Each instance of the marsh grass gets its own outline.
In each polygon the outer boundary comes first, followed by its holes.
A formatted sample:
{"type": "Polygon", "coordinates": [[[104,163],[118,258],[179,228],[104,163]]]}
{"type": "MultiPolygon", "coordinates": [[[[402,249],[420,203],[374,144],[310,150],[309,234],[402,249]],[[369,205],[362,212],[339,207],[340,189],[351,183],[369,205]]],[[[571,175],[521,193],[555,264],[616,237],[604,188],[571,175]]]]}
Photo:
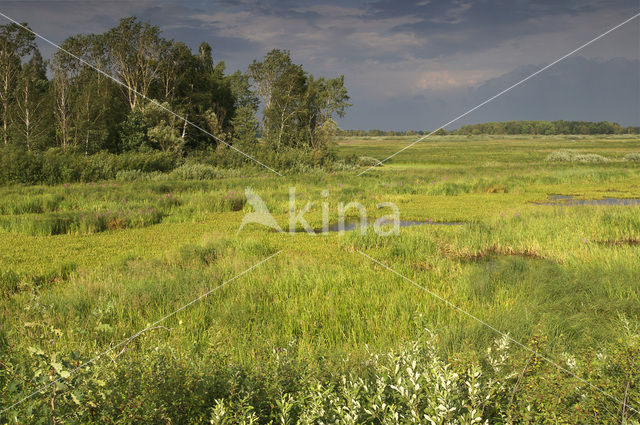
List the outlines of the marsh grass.
{"type": "Polygon", "coordinates": [[[162,220],[164,214],[150,207],[145,209],[118,211],[75,212],[71,213],[67,212],[30,215],[11,216],[0,217],[0,228],[7,231],[37,236],[43,236],[67,234],[85,234],[96,233],[111,230],[117,230],[129,228],[143,227],[158,223],[162,220]]]}
{"type": "Polygon", "coordinates": [[[47,269],[28,273],[20,273],[10,269],[3,270],[0,274],[0,293],[4,296],[8,297],[20,291],[37,290],[41,290],[45,287],[63,282],[69,280],[74,274],[77,268],[76,264],[72,263],[61,263],[47,269]]]}
{"type": "MultiPolygon", "coordinates": [[[[263,174],[249,176],[230,174],[212,181],[133,178],[127,181],[61,186],[8,187],[0,189],[3,201],[0,264],[0,345],[2,406],[33,391],[32,382],[43,384],[137,332],[280,249],[280,255],[215,292],[68,379],[54,397],[57,422],[103,423],[108,419],[123,423],[240,423],[255,416],[255,423],[379,423],[412,422],[416,411],[427,413],[438,423],[470,423],[476,416],[490,423],[633,423],[633,413],[522,349],[496,344],[496,333],[360,255],[362,251],[616,396],[638,406],[640,273],[636,241],[640,238],[640,208],[632,206],[541,206],[553,194],[567,194],[577,198],[640,197],[640,169],[627,160],[580,164],[544,161],[551,152],[567,148],[618,158],[638,149],[640,140],[628,138],[484,138],[435,139],[356,179],[352,171],[301,174],[279,179],[263,174]],[[404,219],[466,222],[465,226],[418,226],[402,228],[398,236],[381,237],[369,229],[338,235],[280,234],[255,225],[234,236],[246,210],[243,189],[248,186],[262,197],[280,224],[287,223],[288,187],[295,184],[299,209],[310,200],[317,205],[306,217],[313,228],[321,227],[320,192],[329,190],[330,220],[335,222],[338,202],[362,201],[371,218],[388,212],[375,208],[378,202],[396,201],[404,219]],[[150,210],[162,215],[111,229],[95,216],[80,230],[81,214],[150,210]],[[30,227],[36,215],[69,222],[30,227]],[[67,226],[61,234],[50,236],[57,225],[67,226]],[[449,406],[452,417],[436,407],[449,406]]],[[[397,149],[402,140],[348,141],[339,152],[382,158],[397,149]]],[[[45,394],[9,412],[25,422],[52,419],[51,394],[45,394]]]]}

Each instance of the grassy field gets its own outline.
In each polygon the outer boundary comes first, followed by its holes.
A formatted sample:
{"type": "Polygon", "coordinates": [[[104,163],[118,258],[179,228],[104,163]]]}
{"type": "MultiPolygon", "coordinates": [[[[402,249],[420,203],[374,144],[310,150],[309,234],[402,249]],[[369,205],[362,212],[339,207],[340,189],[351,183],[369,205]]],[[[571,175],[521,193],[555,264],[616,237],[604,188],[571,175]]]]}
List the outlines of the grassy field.
{"type": "MultiPolygon", "coordinates": [[[[0,392],[0,423],[106,423],[224,423],[279,422],[324,423],[473,423],[475,416],[493,423],[638,423],[640,402],[640,206],[560,206],[548,202],[553,195],[570,195],[578,199],[640,198],[640,162],[624,160],[625,155],[640,151],[638,136],[584,137],[436,137],[427,139],[358,178],[359,168],[280,177],[260,171],[239,171],[214,181],[176,181],[156,178],[54,186],[16,186],[0,188],[0,392]],[[466,223],[459,226],[427,225],[402,228],[398,236],[382,237],[370,231],[328,235],[284,234],[253,224],[236,233],[246,211],[244,189],[251,186],[285,228],[288,218],[288,190],[295,185],[299,209],[311,199],[316,202],[306,217],[313,229],[321,227],[321,202],[329,202],[331,221],[336,221],[338,202],[361,201],[371,218],[389,212],[375,207],[380,202],[395,202],[404,220],[466,223]],[[73,369],[278,251],[278,255],[80,370],[73,369]],[[360,250],[539,353],[534,355],[512,343],[508,349],[502,336],[360,254],[360,250]],[[604,156],[604,162],[548,162],[544,158],[560,149],[604,156]],[[426,386],[416,387],[410,367],[420,368],[426,386]],[[11,405],[58,378],[63,379],[16,406],[11,405]],[[384,374],[390,381],[376,393],[384,374]],[[562,371],[540,357],[551,359],[566,370],[562,371]],[[570,375],[574,373],[601,390],[570,375]],[[483,374],[474,382],[476,367],[483,374]]],[[[368,156],[383,159],[414,140],[409,138],[340,140],[338,156],[368,156]]]]}

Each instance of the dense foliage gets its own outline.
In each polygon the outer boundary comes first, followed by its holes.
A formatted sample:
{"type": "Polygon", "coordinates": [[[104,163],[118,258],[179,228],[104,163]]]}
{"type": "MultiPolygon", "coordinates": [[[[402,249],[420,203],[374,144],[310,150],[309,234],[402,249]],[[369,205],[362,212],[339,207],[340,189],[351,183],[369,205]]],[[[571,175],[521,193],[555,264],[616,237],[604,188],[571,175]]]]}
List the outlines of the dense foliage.
{"type": "MultiPolygon", "coordinates": [[[[195,54],[183,43],[163,38],[159,28],[131,17],[120,20],[119,25],[101,34],[83,34],[66,38],[49,62],[44,61],[35,43],[34,35],[18,24],[0,25],[0,105],[1,157],[17,158],[19,149],[28,160],[36,157],[45,162],[53,155],[31,154],[56,148],[58,153],[70,156],[67,163],[101,162],[101,160],[81,160],[78,154],[89,156],[99,153],[162,152],[175,156],[174,162],[188,153],[206,150],[218,151],[218,162],[236,165],[248,159],[228,147],[233,145],[247,154],[260,157],[276,166],[289,161],[290,150],[295,150],[299,162],[317,165],[330,158],[329,140],[336,128],[334,117],[343,116],[349,104],[343,76],[332,79],[316,78],[292,62],[289,51],[274,50],[266,55],[263,62],[254,61],[246,73],[225,74],[225,62],[214,60],[211,46],[204,41],[195,54]],[[262,123],[257,117],[262,104],[262,123]]],[[[56,177],[38,174],[32,177],[19,177],[15,181],[50,181],[56,177]]],[[[20,161],[25,166],[18,174],[29,174],[28,165],[20,161]]],[[[107,170],[102,178],[111,178],[107,170]]]]}
{"type": "MultiPolygon", "coordinates": [[[[3,418],[8,423],[68,423],[98,424],[109,423],[133,424],[184,423],[221,425],[226,424],[421,424],[464,425],[469,424],[560,423],[567,424],[606,423],[637,424],[632,405],[638,394],[634,384],[623,396],[626,402],[621,405],[615,400],[620,394],[611,397],[593,390],[587,384],[573,382],[535,354],[523,355],[513,349],[507,338],[499,339],[475,361],[449,363],[439,355],[436,336],[427,332],[422,338],[389,353],[371,353],[349,369],[342,370],[319,359],[319,365],[298,356],[295,340],[287,346],[276,348],[266,362],[253,368],[227,362],[215,354],[199,368],[164,344],[142,357],[127,353],[137,348],[127,346],[111,356],[112,364],[107,367],[91,366],[74,371],[86,359],[47,354],[36,346],[29,349],[31,364],[27,367],[7,355],[0,357],[12,375],[0,380],[0,388],[5,394],[15,396],[26,382],[44,386],[53,383],[34,399],[28,400],[29,410],[11,408],[3,418]],[[19,377],[32,375],[34,379],[21,381],[19,377]]],[[[592,352],[587,362],[577,362],[574,356],[566,354],[562,367],[604,386],[612,380],[636,384],[638,377],[627,367],[640,353],[639,341],[636,335],[606,352],[592,352]]]]}

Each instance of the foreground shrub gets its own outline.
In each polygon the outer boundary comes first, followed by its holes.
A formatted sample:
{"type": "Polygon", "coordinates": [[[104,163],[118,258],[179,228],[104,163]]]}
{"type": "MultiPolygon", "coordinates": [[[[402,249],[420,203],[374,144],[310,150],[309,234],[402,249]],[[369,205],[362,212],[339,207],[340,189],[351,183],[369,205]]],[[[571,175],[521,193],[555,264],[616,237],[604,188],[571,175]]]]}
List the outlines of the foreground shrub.
{"type": "MultiPolygon", "coordinates": [[[[559,360],[563,367],[627,403],[623,405],[549,364],[535,354],[511,349],[507,338],[498,339],[489,350],[475,360],[449,362],[438,354],[437,339],[430,334],[397,350],[381,354],[370,353],[358,363],[340,368],[316,358],[321,367],[314,367],[297,353],[295,343],[275,349],[271,357],[252,367],[233,364],[213,352],[204,361],[178,355],[174,348],[154,345],[156,349],[146,350],[132,346],[97,365],[71,372],[82,360],[77,354],[44,353],[46,348],[29,347],[25,356],[11,356],[0,334],[0,359],[11,374],[0,374],[0,389],[7,398],[0,401],[0,407],[33,391],[32,383],[42,387],[54,379],[60,379],[55,391],[44,392],[9,410],[0,421],[15,417],[22,423],[31,423],[33,419],[47,419],[46,423],[142,423],[273,424],[420,424],[557,423],[567,424],[604,423],[634,424],[632,407],[639,401],[638,370],[627,366],[640,354],[637,328],[608,353],[600,352],[584,363],[566,354],[559,360]]],[[[543,339],[535,338],[527,344],[541,350],[543,339]]]]}

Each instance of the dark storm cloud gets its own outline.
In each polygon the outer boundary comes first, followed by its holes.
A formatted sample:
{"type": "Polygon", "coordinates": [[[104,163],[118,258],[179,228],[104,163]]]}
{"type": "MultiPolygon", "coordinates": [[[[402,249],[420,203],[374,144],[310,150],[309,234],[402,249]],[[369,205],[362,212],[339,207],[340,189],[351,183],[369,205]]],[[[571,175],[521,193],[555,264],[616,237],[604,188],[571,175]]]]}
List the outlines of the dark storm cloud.
{"type": "Polygon", "coordinates": [[[393,27],[390,32],[412,33],[428,42],[424,47],[413,51],[416,56],[425,58],[462,53],[496,46],[507,40],[545,32],[561,32],[562,28],[549,18],[560,16],[570,17],[607,10],[628,10],[630,16],[638,7],[638,2],[633,0],[617,1],[541,0],[534,1],[524,0],[480,1],[466,0],[440,1],[434,0],[412,1],[383,0],[367,4],[368,19],[396,16],[414,16],[421,21],[393,27]]]}
{"type": "MultiPolygon", "coordinates": [[[[584,120],[595,121],[606,120],[629,124],[638,123],[640,116],[640,61],[618,58],[605,61],[592,60],[581,57],[571,57],[533,78],[530,85],[524,84],[512,90],[509,94],[497,99],[468,117],[465,122],[474,122],[491,121],[498,117],[502,120],[530,119],[535,120],[584,120]]],[[[471,103],[477,104],[501,91],[535,72],[540,66],[527,65],[519,67],[509,73],[487,81],[472,92],[468,98],[471,103]]],[[[457,123],[454,127],[461,125],[457,123]]]]}

